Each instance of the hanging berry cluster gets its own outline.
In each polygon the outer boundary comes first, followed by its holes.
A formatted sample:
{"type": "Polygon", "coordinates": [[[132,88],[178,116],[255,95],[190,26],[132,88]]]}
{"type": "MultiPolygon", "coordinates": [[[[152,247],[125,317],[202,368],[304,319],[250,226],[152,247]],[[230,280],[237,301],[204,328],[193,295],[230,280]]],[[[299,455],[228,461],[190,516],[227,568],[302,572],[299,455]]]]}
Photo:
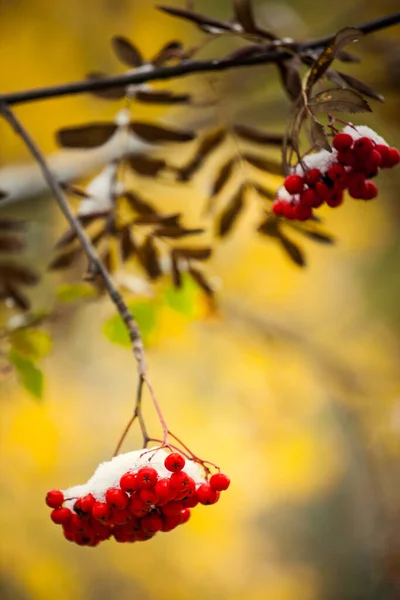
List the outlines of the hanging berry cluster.
{"type": "Polygon", "coordinates": [[[379,173],[380,169],[393,167],[400,162],[400,154],[397,149],[389,146],[386,141],[369,128],[365,126],[354,126],[349,124],[340,132],[333,136],[333,148],[331,152],[323,149],[316,153],[308,155],[298,164],[286,178],[283,185],[278,191],[273,207],[273,212],[278,216],[283,216],[290,220],[304,221],[313,217],[313,210],[325,204],[332,208],[339,206],[343,203],[345,190],[354,199],[370,200],[376,197],[379,189],[371,179],[376,177],[379,173]]]}
{"type": "Polygon", "coordinates": [[[193,460],[184,458],[179,452],[167,453],[163,448],[130,452],[114,457],[111,461],[100,464],[93,476],[86,484],[73,487],[64,491],[54,490],[47,493],[46,504],[52,509],[51,518],[53,522],[62,526],[65,538],[70,541],[82,546],[96,546],[101,542],[113,537],[118,542],[132,542],[149,540],[159,531],[167,532],[188,521],[192,509],[199,504],[207,505],[214,504],[219,500],[220,492],[229,488],[230,480],[225,474],[218,472],[208,478],[201,466],[193,460]]]}

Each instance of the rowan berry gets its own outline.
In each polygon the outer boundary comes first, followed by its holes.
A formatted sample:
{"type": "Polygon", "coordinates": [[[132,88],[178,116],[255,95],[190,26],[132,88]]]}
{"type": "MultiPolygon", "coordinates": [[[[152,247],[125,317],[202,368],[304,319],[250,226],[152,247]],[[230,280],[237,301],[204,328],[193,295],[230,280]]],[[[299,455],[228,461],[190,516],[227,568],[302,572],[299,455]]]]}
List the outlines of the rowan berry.
{"type": "Polygon", "coordinates": [[[342,151],[339,151],[337,159],[338,159],[338,162],[344,165],[349,166],[355,166],[357,160],[353,150],[350,149],[342,151]]]}
{"type": "Polygon", "coordinates": [[[157,496],[158,500],[157,504],[160,505],[168,502],[175,498],[176,492],[171,489],[169,479],[159,479],[156,484],[154,488],[155,492],[157,496]]]}
{"type": "Polygon", "coordinates": [[[133,494],[129,503],[129,511],[136,517],[143,517],[148,513],[150,508],[149,505],[143,502],[139,495],[133,494]]]}
{"type": "Polygon", "coordinates": [[[217,502],[220,496],[219,491],[213,490],[209,484],[205,483],[200,485],[197,490],[197,497],[200,503],[204,505],[208,505],[213,504],[217,502]]]}
{"type": "Polygon", "coordinates": [[[326,204],[330,207],[334,208],[339,206],[343,203],[344,197],[343,191],[340,189],[334,189],[326,200],[326,204]]]}
{"type": "Polygon", "coordinates": [[[377,151],[376,150],[372,150],[365,160],[364,163],[363,167],[363,171],[367,173],[376,173],[379,167],[381,166],[382,162],[382,158],[381,154],[377,151]]]}
{"type": "Polygon", "coordinates": [[[56,524],[61,524],[63,525],[69,523],[72,517],[72,513],[70,509],[66,508],[57,508],[52,511],[50,516],[52,521],[56,524]]]}
{"type": "Polygon", "coordinates": [[[141,467],[137,472],[136,476],[138,489],[148,489],[154,486],[158,479],[158,473],[154,468],[150,467],[141,467]]]}
{"type": "Polygon", "coordinates": [[[218,491],[222,491],[227,490],[230,484],[230,480],[228,476],[226,474],[222,473],[215,473],[215,474],[211,476],[209,483],[210,486],[213,490],[218,491]]]}
{"type": "Polygon", "coordinates": [[[293,174],[286,177],[284,184],[285,189],[286,189],[289,194],[295,194],[299,193],[303,190],[304,184],[304,178],[298,175],[293,174]]]}
{"type": "Polygon", "coordinates": [[[347,172],[344,166],[338,163],[334,163],[327,171],[327,175],[332,181],[337,182],[344,182],[347,176],[347,172]]]}
{"type": "Polygon", "coordinates": [[[376,145],[375,150],[376,151],[380,154],[382,160],[381,162],[381,166],[382,168],[386,168],[390,165],[388,164],[390,161],[389,156],[390,152],[389,151],[389,147],[383,144],[380,144],[376,145]]]}
{"type": "Polygon", "coordinates": [[[158,497],[154,488],[152,489],[146,489],[140,490],[139,495],[140,499],[146,504],[151,505],[156,505],[158,501],[158,497]]]}
{"type": "Polygon", "coordinates": [[[109,518],[111,514],[110,506],[105,502],[95,502],[92,509],[92,516],[96,519],[100,521],[107,521],[109,518]]]}
{"type": "Polygon", "coordinates": [[[148,515],[144,517],[141,521],[141,526],[142,530],[146,532],[155,533],[161,530],[163,525],[163,521],[161,517],[156,514],[151,514],[153,515],[148,515]]]}
{"type": "Polygon", "coordinates": [[[394,147],[390,147],[388,152],[388,156],[386,160],[386,163],[389,168],[396,166],[400,161],[400,155],[399,151],[395,148],[394,147]]]}
{"type": "Polygon", "coordinates": [[[294,218],[301,221],[304,221],[308,219],[312,216],[312,211],[311,207],[305,206],[301,204],[298,204],[294,213],[294,218]]]}
{"type": "Polygon", "coordinates": [[[165,467],[168,471],[175,472],[181,471],[184,468],[185,464],[185,458],[180,454],[176,452],[171,452],[166,458],[164,462],[165,467]]]}
{"type": "Polygon", "coordinates": [[[122,490],[118,488],[109,488],[106,493],[105,497],[108,504],[114,508],[119,509],[123,509],[127,507],[129,502],[129,498],[127,494],[122,490]]]}
{"type": "Polygon", "coordinates": [[[126,508],[125,509],[119,510],[113,510],[111,513],[110,522],[116,525],[122,525],[126,523],[130,520],[132,515],[131,515],[130,511],[126,508]]]}
{"type": "Polygon", "coordinates": [[[176,502],[174,501],[167,504],[161,508],[163,514],[167,516],[173,516],[179,514],[184,508],[184,504],[180,501],[176,502]]]}
{"type": "Polygon", "coordinates": [[[359,138],[354,142],[353,151],[357,159],[363,159],[367,158],[374,148],[375,144],[372,139],[365,136],[359,138]]]}
{"type": "Polygon", "coordinates": [[[313,168],[305,172],[304,176],[304,180],[305,182],[308,186],[313,187],[321,178],[321,173],[319,169],[313,168]]]}
{"type": "Polygon", "coordinates": [[[96,502],[96,500],[92,494],[87,494],[87,495],[81,498],[80,501],[80,510],[81,510],[85,513],[91,513],[94,505],[96,502]]]}
{"type": "Polygon", "coordinates": [[[309,188],[301,193],[299,201],[301,206],[312,208],[318,202],[318,198],[316,193],[313,189],[309,188]]]}
{"type": "Polygon", "coordinates": [[[182,503],[185,508],[193,508],[199,504],[199,501],[196,493],[186,497],[182,500],[182,503]]]}
{"type": "Polygon", "coordinates": [[[353,145],[353,139],[351,135],[344,133],[339,133],[334,136],[333,141],[333,147],[338,151],[345,151],[350,149],[353,145]]]}
{"type": "Polygon", "coordinates": [[[166,516],[163,517],[163,525],[161,529],[162,532],[168,532],[174,529],[180,525],[181,523],[181,515],[180,513],[176,515],[166,516]]]}
{"type": "Polygon", "coordinates": [[[378,189],[376,185],[372,182],[370,181],[366,181],[363,195],[362,199],[366,200],[370,200],[374,198],[378,195],[378,189]]]}
{"type": "Polygon", "coordinates": [[[52,490],[47,493],[46,498],[46,502],[47,506],[51,508],[56,509],[61,507],[64,501],[64,494],[59,490],[52,490]]]}
{"type": "Polygon", "coordinates": [[[132,492],[137,490],[138,488],[137,479],[136,474],[129,472],[128,472],[121,477],[120,481],[120,485],[121,489],[128,493],[132,493],[132,492]]]}
{"type": "Polygon", "coordinates": [[[170,486],[172,490],[181,491],[188,489],[192,485],[193,479],[187,475],[184,471],[180,471],[172,474],[170,478],[170,486]]]}
{"type": "Polygon", "coordinates": [[[180,522],[181,524],[185,523],[189,520],[191,513],[191,512],[189,508],[184,508],[180,514],[180,522]]]}
{"type": "Polygon", "coordinates": [[[281,201],[277,201],[273,203],[272,209],[275,215],[280,216],[284,216],[284,203],[281,201]]]}
{"type": "Polygon", "coordinates": [[[330,193],[330,189],[329,188],[325,182],[320,181],[316,183],[315,187],[315,191],[318,197],[322,203],[328,198],[330,193]]]}

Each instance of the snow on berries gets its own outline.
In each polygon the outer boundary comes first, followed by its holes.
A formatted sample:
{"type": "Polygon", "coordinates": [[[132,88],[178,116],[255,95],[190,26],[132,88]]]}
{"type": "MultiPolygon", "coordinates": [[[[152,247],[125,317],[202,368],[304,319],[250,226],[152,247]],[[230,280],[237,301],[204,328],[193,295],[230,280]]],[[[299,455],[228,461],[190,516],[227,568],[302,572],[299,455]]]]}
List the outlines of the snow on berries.
{"type": "Polygon", "coordinates": [[[389,146],[386,141],[371,129],[365,126],[354,126],[349,124],[332,138],[332,152],[324,150],[305,156],[301,164],[299,163],[286,178],[283,185],[278,191],[273,206],[273,212],[278,216],[282,216],[288,219],[303,221],[313,217],[313,210],[325,204],[332,208],[340,206],[343,202],[345,190],[353,199],[370,200],[378,196],[378,189],[376,184],[370,180],[377,176],[381,169],[395,167],[400,161],[400,154],[397,149],[389,146]]]}
{"type": "Polygon", "coordinates": [[[112,538],[121,543],[150,540],[157,532],[167,532],[188,521],[192,509],[199,504],[208,505],[215,504],[219,499],[220,493],[229,487],[230,481],[226,475],[219,472],[215,473],[209,478],[201,463],[186,458],[178,452],[167,452],[163,447],[154,449],[134,451],[114,457],[111,461],[100,464],[87,483],[64,490],[50,490],[46,497],[46,503],[52,510],[50,517],[55,524],[62,526],[64,537],[68,540],[82,546],[96,546],[101,542],[112,538]]]}

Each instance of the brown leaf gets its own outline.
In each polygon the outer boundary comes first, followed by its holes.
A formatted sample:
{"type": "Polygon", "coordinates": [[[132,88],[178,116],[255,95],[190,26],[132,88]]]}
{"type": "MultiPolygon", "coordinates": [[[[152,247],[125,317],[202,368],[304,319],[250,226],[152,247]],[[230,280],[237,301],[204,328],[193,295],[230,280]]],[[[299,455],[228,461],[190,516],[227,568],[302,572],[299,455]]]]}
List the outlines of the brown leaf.
{"type": "Polygon", "coordinates": [[[157,237],[162,237],[178,239],[180,238],[198,234],[203,233],[204,230],[199,228],[195,229],[186,229],[182,227],[178,226],[163,226],[165,227],[160,227],[154,230],[153,235],[157,237]]]}
{"type": "Polygon", "coordinates": [[[289,98],[293,101],[297,100],[302,92],[302,82],[300,74],[301,61],[297,55],[287,61],[279,61],[276,63],[278,68],[283,86],[289,98]]]}
{"type": "Polygon", "coordinates": [[[155,104],[164,104],[168,105],[183,104],[189,104],[191,100],[191,96],[188,94],[174,94],[173,92],[166,90],[148,91],[142,90],[136,91],[135,98],[136,100],[144,103],[155,104]]]}
{"type": "Polygon", "coordinates": [[[143,122],[136,121],[130,123],[129,127],[133,133],[145,141],[151,143],[176,142],[187,142],[193,140],[196,136],[195,132],[191,131],[178,130],[143,122]]]}
{"type": "Polygon", "coordinates": [[[263,145],[274,145],[281,146],[283,142],[283,135],[279,134],[275,134],[265,133],[256,128],[245,125],[238,124],[233,126],[234,132],[244,140],[252,142],[263,145]]]}
{"type": "Polygon", "coordinates": [[[220,193],[221,191],[227,183],[232,174],[237,161],[236,158],[231,158],[223,165],[217,175],[212,187],[211,196],[213,197],[220,193]]]}
{"type": "Polygon", "coordinates": [[[218,226],[218,235],[222,237],[226,236],[231,230],[244,207],[245,193],[246,187],[242,185],[230,201],[225,209],[222,214],[218,226]]]}
{"type": "Polygon", "coordinates": [[[126,192],[124,195],[130,206],[134,211],[141,215],[157,215],[156,211],[150,203],[146,201],[141,198],[136,194],[132,192],[126,192]]]}
{"type": "Polygon", "coordinates": [[[120,244],[122,261],[124,262],[134,255],[136,250],[135,244],[130,230],[128,226],[123,228],[120,235],[120,244]]]}
{"type": "Polygon", "coordinates": [[[327,233],[317,229],[311,222],[303,223],[297,223],[294,221],[290,221],[288,220],[286,224],[308,238],[319,243],[330,245],[336,243],[333,237],[327,233]]]}
{"type": "Polygon", "coordinates": [[[211,33],[216,33],[220,30],[225,31],[233,31],[233,24],[208,17],[190,10],[160,5],[155,6],[160,10],[172,16],[187,20],[196,25],[201,29],[211,33]]]}
{"type": "Polygon", "coordinates": [[[201,261],[207,260],[211,257],[212,253],[212,249],[208,247],[199,247],[195,248],[189,247],[182,247],[175,249],[176,256],[177,255],[181,256],[187,259],[191,259],[201,261]]]}
{"type": "Polygon", "coordinates": [[[297,244],[296,244],[284,235],[281,233],[279,239],[283,248],[295,264],[301,267],[305,267],[306,263],[304,254],[297,244]]]}
{"type": "Polygon", "coordinates": [[[189,266],[188,272],[199,286],[206,294],[209,298],[214,298],[214,290],[208,282],[202,272],[196,269],[191,266],[189,266]]]}
{"type": "Polygon", "coordinates": [[[0,219],[0,230],[5,231],[21,231],[26,229],[26,221],[5,218],[1,218],[3,219],[0,219]]]}
{"type": "Polygon", "coordinates": [[[182,280],[181,271],[180,273],[177,255],[175,250],[171,250],[171,274],[173,283],[176,288],[181,288],[182,284],[182,280]]]}
{"type": "Polygon", "coordinates": [[[60,183],[61,187],[68,193],[72,193],[78,197],[84,198],[88,198],[90,197],[88,193],[84,190],[80,188],[79,187],[69,183],[60,183]]]}
{"type": "Polygon", "coordinates": [[[256,192],[261,196],[267,200],[270,201],[274,201],[276,196],[276,188],[267,188],[255,182],[251,182],[251,185],[256,192]]]}
{"type": "Polygon", "coordinates": [[[331,147],[323,125],[314,118],[311,122],[311,138],[312,142],[317,148],[324,149],[330,152],[333,152],[331,147]]]}
{"type": "Polygon", "coordinates": [[[56,133],[56,138],[59,145],[68,148],[93,148],[98,147],[106,143],[117,130],[117,125],[113,123],[102,123],[98,122],[83,126],[63,128],[56,133]]]}
{"type": "Polygon", "coordinates": [[[384,97],[380,94],[374,91],[371,87],[357,79],[347,74],[341,72],[337,72],[341,78],[346,84],[354,89],[364,95],[382,102],[384,101],[384,97]]]}
{"type": "Polygon", "coordinates": [[[140,261],[145,270],[150,278],[150,279],[154,280],[158,278],[162,275],[162,271],[160,266],[159,255],[158,251],[151,236],[148,236],[145,241],[137,250],[137,254],[140,261]]]}
{"type": "Polygon", "coordinates": [[[113,36],[111,41],[113,49],[118,59],[123,63],[128,66],[133,67],[140,67],[143,63],[143,58],[140,51],[126,38],[122,36],[113,36]]]}
{"type": "Polygon", "coordinates": [[[48,270],[59,270],[68,268],[73,265],[82,254],[82,250],[79,246],[79,248],[75,248],[71,250],[57,256],[52,260],[48,266],[48,270]]]}
{"type": "Polygon", "coordinates": [[[262,51],[265,51],[265,43],[261,44],[253,44],[240,47],[235,49],[222,57],[224,61],[238,61],[247,59],[254,55],[258,54],[262,51]]]}
{"type": "Polygon", "coordinates": [[[10,298],[19,309],[23,310],[27,310],[30,308],[31,304],[28,298],[14,285],[8,283],[4,286],[4,290],[1,294],[1,297],[6,299],[10,298]]]}
{"type": "Polygon", "coordinates": [[[0,265],[0,280],[10,282],[17,283],[25,285],[34,285],[38,283],[39,277],[36,272],[29,268],[19,264],[15,264],[10,262],[2,262],[0,265]]]}
{"type": "Polygon", "coordinates": [[[263,171],[265,171],[275,175],[283,175],[283,168],[281,162],[276,160],[269,159],[265,159],[257,155],[250,153],[246,153],[241,156],[244,160],[253,166],[263,171]]]}
{"type": "Polygon", "coordinates": [[[268,214],[263,222],[258,227],[257,231],[263,235],[271,237],[279,237],[280,234],[279,229],[278,218],[272,214],[268,214]]]}
{"type": "Polygon", "coordinates": [[[165,160],[152,158],[144,154],[139,154],[132,156],[128,159],[128,163],[133,170],[137,173],[142,176],[149,177],[155,177],[167,166],[165,160]]]}
{"type": "MultiPolygon", "coordinates": [[[[56,243],[54,247],[56,249],[60,249],[68,245],[78,237],[74,229],[70,228],[63,233],[56,243]]],[[[78,216],[78,219],[83,226],[85,227],[96,220],[108,216],[109,212],[99,211],[99,212],[86,215],[78,216]]]]}
{"type": "Polygon", "coordinates": [[[326,113],[333,112],[345,112],[354,113],[371,112],[371,109],[364,98],[354,90],[339,88],[333,88],[321,92],[313,96],[310,100],[308,105],[312,110],[314,112],[322,112],[326,113]]]}
{"type": "Polygon", "coordinates": [[[25,247],[25,243],[18,237],[14,236],[0,236],[0,252],[19,252],[25,247]]]}
{"type": "Polygon", "coordinates": [[[204,163],[208,156],[220,146],[226,137],[226,129],[219,129],[208,134],[202,139],[194,157],[183,167],[179,171],[178,180],[182,182],[187,181],[193,176],[204,163]]]}
{"type": "Polygon", "coordinates": [[[357,40],[361,37],[362,33],[358,30],[353,28],[345,28],[338,32],[333,41],[325,47],[325,48],[313,65],[306,79],[306,83],[305,90],[308,98],[314,84],[318,81],[327,70],[335,58],[338,52],[342,49],[344,45],[357,40]]]}
{"type": "Polygon", "coordinates": [[[252,0],[234,0],[234,15],[237,22],[242,26],[244,31],[248,33],[257,33],[257,27],[255,23],[251,1],[252,0]]]}
{"type": "MultiPolygon", "coordinates": [[[[114,86],[109,88],[100,90],[92,90],[90,93],[96,97],[108,100],[119,100],[125,97],[126,93],[126,86],[114,86]]],[[[108,77],[107,73],[99,72],[91,72],[87,74],[86,79],[91,80],[100,80],[108,77]]]]}
{"type": "Polygon", "coordinates": [[[167,62],[172,59],[178,59],[184,57],[183,45],[181,41],[177,40],[174,40],[164,45],[159,51],[153,58],[151,62],[154,66],[163,66],[167,62]]]}
{"type": "Polygon", "coordinates": [[[5,191],[1,190],[0,191],[0,200],[2,200],[7,197],[8,194],[5,191]]]}

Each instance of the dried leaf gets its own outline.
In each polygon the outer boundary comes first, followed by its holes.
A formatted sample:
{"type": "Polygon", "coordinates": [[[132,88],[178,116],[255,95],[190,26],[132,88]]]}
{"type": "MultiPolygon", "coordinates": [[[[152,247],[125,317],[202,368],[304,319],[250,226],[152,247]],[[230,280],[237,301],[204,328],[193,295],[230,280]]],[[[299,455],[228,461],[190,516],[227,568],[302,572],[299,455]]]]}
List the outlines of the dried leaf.
{"type": "Polygon", "coordinates": [[[59,270],[68,268],[73,265],[82,254],[82,250],[80,247],[66,252],[56,257],[52,260],[48,266],[48,270],[59,270]]]}
{"type": "Polygon", "coordinates": [[[0,293],[2,298],[7,299],[9,298],[12,299],[15,305],[22,310],[29,310],[31,305],[29,300],[26,295],[21,292],[17,287],[9,283],[4,286],[4,290],[0,293]]]}
{"type": "Polygon", "coordinates": [[[124,262],[134,255],[136,250],[135,244],[132,236],[129,227],[124,227],[120,235],[120,244],[122,261],[124,262]]]}
{"type": "Polygon", "coordinates": [[[203,233],[204,230],[199,228],[195,229],[186,229],[182,227],[178,226],[163,226],[165,227],[160,227],[154,230],[153,235],[157,237],[162,237],[178,239],[180,238],[198,234],[203,233]]]}
{"type": "Polygon", "coordinates": [[[384,97],[380,94],[374,91],[371,87],[355,78],[347,74],[341,72],[337,72],[340,77],[346,84],[354,89],[364,95],[382,102],[384,101],[384,97]]]}
{"type": "Polygon", "coordinates": [[[125,192],[124,196],[133,210],[141,215],[157,215],[156,211],[150,203],[146,201],[141,198],[136,194],[132,192],[125,192]]]}
{"type": "Polygon", "coordinates": [[[123,63],[128,66],[133,67],[140,67],[143,63],[143,58],[140,52],[127,38],[120,36],[113,36],[111,41],[113,49],[118,59],[123,63]]]}
{"type": "Polygon", "coordinates": [[[265,51],[265,44],[250,44],[252,45],[243,46],[236,49],[223,56],[223,61],[238,61],[247,59],[257,54],[261,51],[265,51]]]}
{"type": "Polygon", "coordinates": [[[191,96],[188,94],[175,94],[172,92],[167,90],[153,91],[138,90],[135,95],[136,100],[144,103],[155,104],[164,104],[168,105],[183,104],[189,104],[191,100],[191,96]]]}
{"type": "Polygon", "coordinates": [[[177,227],[181,227],[179,222],[180,218],[180,213],[176,213],[171,215],[164,215],[156,213],[141,216],[135,219],[133,222],[136,225],[150,225],[155,224],[157,225],[162,224],[166,226],[177,227]]]}
{"type": "Polygon", "coordinates": [[[264,198],[269,201],[274,201],[276,196],[276,188],[267,188],[255,182],[251,182],[251,184],[250,184],[257,193],[264,198]]]}
{"type": "Polygon", "coordinates": [[[179,265],[176,251],[172,249],[171,254],[171,274],[173,283],[176,288],[181,288],[182,286],[182,276],[179,267],[179,265]]]}
{"type": "Polygon", "coordinates": [[[161,126],[143,122],[137,121],[130,123],[129,127],[133,133],[145,141],[151,143],[176,142],[187,142],[193,140],[196,136],[195,132],[173,129],[161,126]]]}
{"type": "Polygon", "coordinates": [[[225,139],[226,135],[226,129],[219,129],[206,135],[202,140],[193,158],[183,167],[179,171],[178,180],[182,182],[187,181],[193,176],[204,163],[208,156],[220,146],[225,139]]]}
{"type": "Polygon", "coordinates": [[[211,196],[213,197],[220,193],[223,188],[227,183],[232,174],[237,161],[236,158],[231,158],[223,165],[217,175],[212,187],[211,196]]]}
{"type": "Polygon", "coordinates": [[[6,218],[2,218],[1,220],[0,218],[0,230],[5,231],[21,231],[25,229],[26,227],[26,222],[21,220],[10,219],[6,218]]]}
{"type": "Polygon", "coordinates": [[[278,220],[276,216],[272,214],[268,214],[263,222],[258,227],[257,231],[263,235],[271,237],[279,237],[280,234],[278,220]]]}
{"type": "Polygon", "coordinates": [[[10,262],[2,262],[0,265],[0,279],[1,281],[17,283],[25,285],[34,285],[38,283],[39,277],[36,272],[29,268],[19,264],[15,264],[10,262]]]}
{"type": "Polygon", "coordinates": [[[128,159],[128,163],[133,170],[138,174],[142,176],[149,177],[155,177],[167,166],[165,160],[152,158],[144,154],[139,154],[132,156],[128,159]]]}
{"type": "Polygon", "coordinates": [[[234,0],[234,15],[237,22],[242,26],[244,31],[248,33],[257,33],[257,27],[255,23],[252,6],[251,4],[251,0],[234,0]]]}
{"type": "Polygon", "coordinates": [[[199,286],[206,294],[209,298],[214,298],[214,291],[213,289],[206,279],[203,273],[197,269],[196,269],[191,266],[189,266],[188,272],[199,286]]]}
{"type": "Polygon", "coordinates": [[[56,138],[59,145],[68,148],[93,148],[98,147],[106,143],[117,130],[117,125],[113,123],[102,123],[98,122],[83,126],[63,128],[56,133],[56,138]]]}
{"type": "Polygon", "coordinates": [[[273,134],[265,133],[256,128],[245,125],[238,124],[233,126],[233,129],[236,134],[244,140],[252,142],[263,145],[274,145],[281,146],[283,142],[283,135],[279,134],[273,134]]]}
{"type": "Polygon", "coordinates": [[[359,30],[352,28],[346,28],[338,32],[333,41],[329,44],[325,48],[313,65],[306,79],[305,92],[306,90],[307,97],[309,97],[311,90],[314,85],[328,69],[338,53],[346,44],[358,40],[362,34],[359,30]]]}
{"type": "Polygon", "coordinates": [[[289,98],[293,101],[297,100],[300,96],[302,92],[302,82],[300,74],[301,61],[297,55],[287,61],[279,61],[276,63],[278,68],[283,86],[289,98]]]}
{"type": "Polygon", "coordinates": [[[283,248],[295,264],[301,267],[305,267],[306,263],[304,254],[297,244],[296,244],[284,235],[281,233],[279,239],[283,248]]]}
{"type": "Polygon", "coordinates": [[[167,62],[172,59],[182,58],[184,56],[183,45],[181,41],[174,40],[164,45],[160,50],[153,58],[151,62],[154,66],[163,66],[167,62]]]}
{"type": "Polygon", "coordinates": [[[19,252],[25,247],[25,243],[18,237],[14,236],[0,236],[0,252],[19,252]]]}
{"type": "Polygon", "coordinates": [[[331,147],[326,133],[324,128],[322,124],[315,119],[311,120],[311,138],[312,142],[317,148],[324,149],[330,152],[333,152],[331,147]]]}
{"type": "Polygon", "coordinates": [[[276,175],[283,175],[283,167],[280,161],[275,160],[271,159],[264,159],[257,155],[250,153],[246,153],[241,156],[244,160],[256,168],[270,173],[276,175]]]}
{"type": "MultiPolygon", "coordinates": [[[[119,100],[125,97],[126,93],[126,86],[114,86],[109,88],[100,90],[92,90],[90,93],[95,96],[107,100],[119,100]]],[[[108,77],[107,73],[99,72],[91,72],[86,75],[86,79],[91,80],[100,80],[108,77]]]]}
{"type": "Polygon", "coordinates": [[[311,222],[303,223],[297,223],[294,221],[290,221],[288,220],[286,224],[300,233],[306,237],[316,242],[329,245],[336,243],[334,239],[330,234],[324,232],[317,229],[313,226],[311,222]]]}
{"type": "Polygon", "coordinates": [[[201,261],[207,260],[211,257],[212,253],[212,249],[208,247],[181,247],[174,250],[177,255],[181,256],[187,259],[191,259],[201,261]]]}
{"type": "Polygon", "coordinates": [[[61,187],[68,193],[72,193],[78,197],[85,198],[89,198],[90,196],[86,191],[80,188],[79,187],[69,183],[60,183],[61,187]]]}
{"type": "Polygon", "coordinates": [[[333,112],[345,112],[354,113],[371,112],[371,109],[365,99],[355,91],[349,89],[337,88],[327,90],[323,91],[313,96],[310,100],[308,105],[312,110],[314,112],[322,112],[326,113],[333,112]]]}
{"type": "Polygon", "coordinates": [[[158,278],[162,275],[162,271],[160,265],[159,254],[152,237],[148,236],[145,241],[137,250],[137,254],[140,261],[145,270],[150,278],[150,279],[154,280],[158,278]]]}
{"type": "Polygon", "coordinates": [[[246,187],[242,185],[230,201],[225,209],[222,214],[218,226],[218,233],[220,237],[223,237],[229,233],[234,225],[242,210],[244,206],[245,195],[246,187]]]}
{"type": "Polygon", "coordinates": [[[217,33],[220,31],[232,31],[234,26],[230,23],[222,21],[205,16],[190,10],[182,9],[160,5],[156,5],[158,9],[170,15],[187,20],[196,25],[201,29],[211,33],[217,33]]]}

